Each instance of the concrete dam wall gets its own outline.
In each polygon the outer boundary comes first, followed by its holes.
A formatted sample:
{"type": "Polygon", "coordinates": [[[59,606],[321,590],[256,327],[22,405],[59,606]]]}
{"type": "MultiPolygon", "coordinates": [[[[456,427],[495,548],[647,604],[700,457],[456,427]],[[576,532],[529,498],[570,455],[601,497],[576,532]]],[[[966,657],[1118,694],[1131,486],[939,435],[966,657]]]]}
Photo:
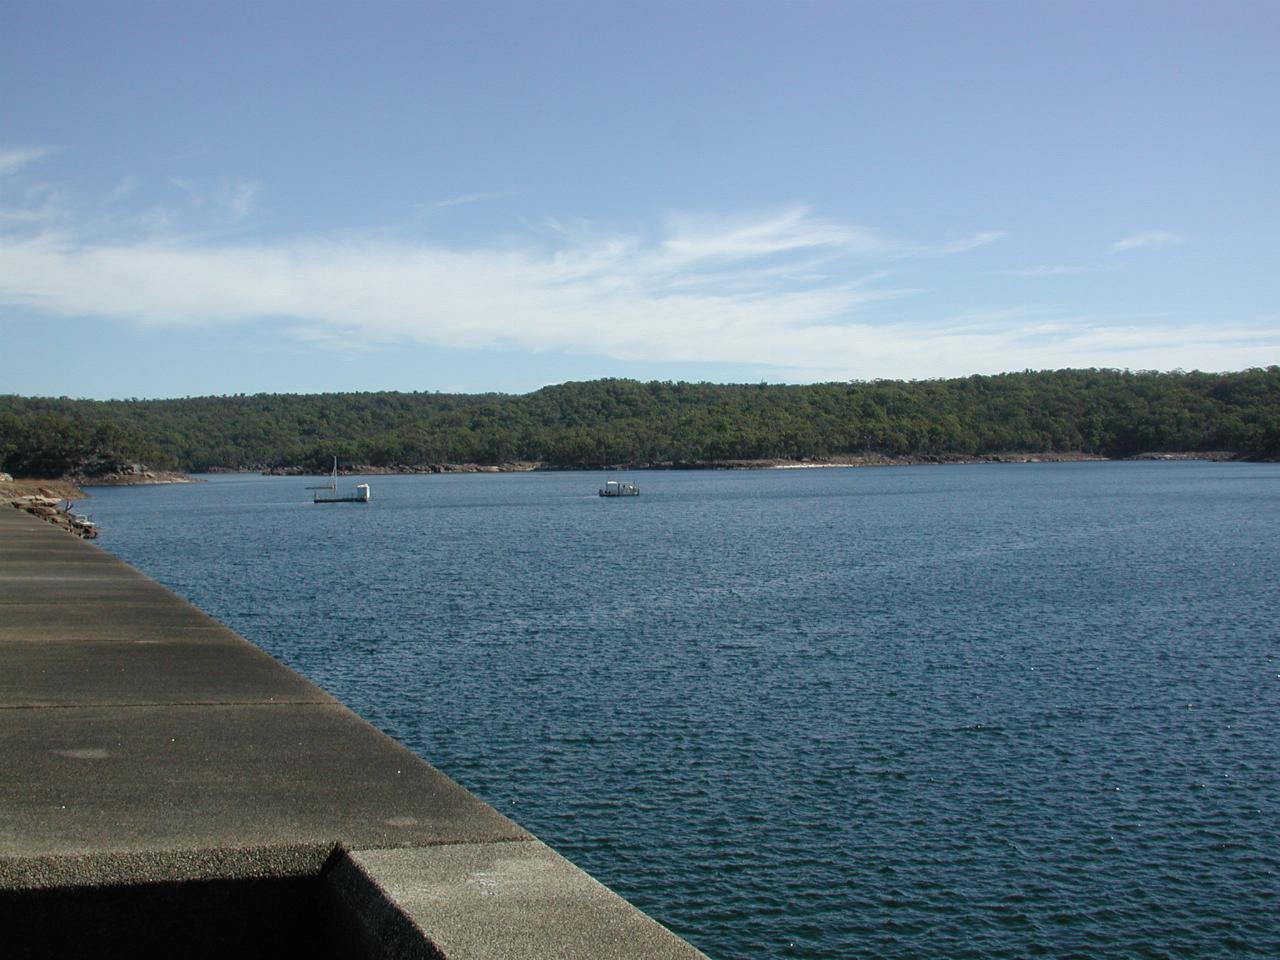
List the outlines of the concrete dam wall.
{"type": "Polygon", "coordinates": [[[299,676],[152,580],[103,551],[25,513],[0,509],[0,957],[16,958],[177,956],[181,958],[283,956],[379,958],[644,958],[690,960],[703,955],[588,876],[511,821],[299,676]]]}

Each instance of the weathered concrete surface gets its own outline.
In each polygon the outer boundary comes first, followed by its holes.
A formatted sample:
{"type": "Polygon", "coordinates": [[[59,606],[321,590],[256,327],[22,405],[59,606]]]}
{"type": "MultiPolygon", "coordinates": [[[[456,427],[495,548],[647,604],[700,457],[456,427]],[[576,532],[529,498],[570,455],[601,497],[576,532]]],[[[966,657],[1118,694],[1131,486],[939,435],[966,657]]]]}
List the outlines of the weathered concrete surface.
{"type": "MultiPolygon", "coordinates": [[[[22,709],[21,724],[5,724],[0,746],[7,773],[0,798],[7,815],[0,831],[0,853],[10,864],[0,868],[0,883],[43,884],[44,870],[25,870],[30,854],[86,856],[101,850],[104,828],[111,832],[110,854],[232,848],[249,843],[256,847],[313,847],[327,854],[336,842],[377,847],[529,838],[524,831],[340,706],[328,704],[256,704],[22,709]]],[[[155,878],[128,876],[129,881],[155,878]]]]}
{"type": "Polygon", "coordinates": [[[702,955],[550,851],[519,827],[300,677],[142,574],[64,531],[18,511],[0,510],[0,950],[6,957],[171,955],[248,957],[303,952],[335,956],[419,956],[466,960],[483,957],[694,958],[702,955]]]}
{"type": "MultiPolygon", "coordinates": [[[[590,957],[596,960],[626,960],[637,956],[683,960],[693,955],[687,945],[546,846],[537,842],[503,842],[428,847],[402,850],[356,850],[329,878],[333,887],[358,886],[362,880],[379,887],[442,956],[498,960],[538,960],[549,957],[590,957]]],[[[370,930],[378,939],[390,939],[386,929],[370,930]]],[[[347,927],[357,928],[361,920],[354,918],[347,927]]],[[[412,943],[413,935],[399,934],[412,943]]]]}

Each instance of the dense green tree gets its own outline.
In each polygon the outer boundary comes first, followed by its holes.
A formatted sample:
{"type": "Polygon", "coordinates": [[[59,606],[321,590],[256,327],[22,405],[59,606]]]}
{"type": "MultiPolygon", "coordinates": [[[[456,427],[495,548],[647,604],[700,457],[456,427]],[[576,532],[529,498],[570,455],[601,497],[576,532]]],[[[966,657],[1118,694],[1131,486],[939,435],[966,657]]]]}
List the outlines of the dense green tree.
{"type": "Polygon", "coordinates": [[[814,458],[871,452],[893,455],[945,455],[1070,451],[1114,455],[1142,452],[1230,450],[1269,456],[1280,454],[1280,366],[1224,374],[1062,370],[922,381],[878,381],[789,386],[603,380],[551,386],[526,395],[413,393],[263,394],[148,401],[0,397],[0,463],[7,472],[28,475],[94,475],[132,462],[185,469],[286,467],[326,473],[336,455],[341,465],[408,466],[458,462],[495,463],[519,459],[569,467],[739,459],[814,458]]]}

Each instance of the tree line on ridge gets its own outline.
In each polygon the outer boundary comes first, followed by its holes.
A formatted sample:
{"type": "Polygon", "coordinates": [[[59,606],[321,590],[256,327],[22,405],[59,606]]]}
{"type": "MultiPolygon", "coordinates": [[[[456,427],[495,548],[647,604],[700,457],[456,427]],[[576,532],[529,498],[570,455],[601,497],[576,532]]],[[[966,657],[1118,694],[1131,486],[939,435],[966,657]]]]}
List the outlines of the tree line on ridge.
{"type": "Polygon", "coordinates": [[[802,385],[643,382],[615,379],[560,384],[522,395],[413,392],[242,395],[160,400],[94,400],[0,396],[0,470],[19,476],[92,476],[138,462],[159,469],[294,469],[326,473],[336,455],[341,464],[391,468],[453,463],[498,464],[525,461],[566,468],[763,459],[802,460],[871,453],[889,456],[932,456],[1067,452],[1120,456],[1151,451],[1185,452],[1232,451],[1259,457],[1280,456],[1280,365],[1229,373],[1060,370],[916,381],[883,380],[802,385]]]}

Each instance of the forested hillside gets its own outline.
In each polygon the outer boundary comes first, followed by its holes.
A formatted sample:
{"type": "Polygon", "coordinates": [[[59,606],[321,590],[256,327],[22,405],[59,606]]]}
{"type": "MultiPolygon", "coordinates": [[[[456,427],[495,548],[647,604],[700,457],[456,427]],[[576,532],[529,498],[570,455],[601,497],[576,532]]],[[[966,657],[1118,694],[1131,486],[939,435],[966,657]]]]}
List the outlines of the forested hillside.
{"type": "Polygon", "coordinates": [[[788,386],[599,380],[548,387],[526,395],[375,392],[314,395],[265,394],[167,400],[98,401],[0,396],[0,469],[21,476],[95,475],[130,462],[195,471],[213,468],[302,468],[325,472],[336,455],[344,465],[400,466],[527,461],[570,467],[739,459],[803,459],[872,452],[890,456],[1062,452],[1126,455],[1146,451],[1233,451],[1270,457],[1280,453],[1280,366],[1223,374],[1063,370],[923,381],[880,381],[788,386]]]}

